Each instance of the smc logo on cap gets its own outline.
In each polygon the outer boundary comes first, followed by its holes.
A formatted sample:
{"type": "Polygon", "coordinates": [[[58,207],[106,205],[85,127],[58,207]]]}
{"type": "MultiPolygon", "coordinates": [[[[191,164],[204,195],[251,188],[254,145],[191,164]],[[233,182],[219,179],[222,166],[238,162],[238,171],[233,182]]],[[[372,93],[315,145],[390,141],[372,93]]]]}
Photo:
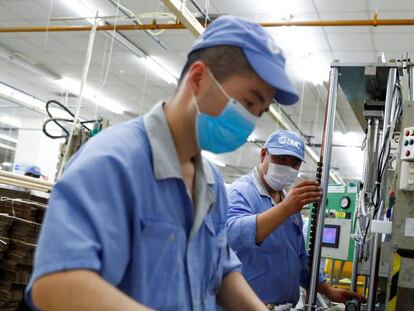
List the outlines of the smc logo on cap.
{"type": "Polygon", "coordinates": [[[278,140],[278,143],[282,145],[287,144],[291,146],[293,146],[299,149],[300,149],[301,145],[301,143],[300,142],[295,140],[291,138],[289,138],[285,136],[280,136],[278,140]]]}

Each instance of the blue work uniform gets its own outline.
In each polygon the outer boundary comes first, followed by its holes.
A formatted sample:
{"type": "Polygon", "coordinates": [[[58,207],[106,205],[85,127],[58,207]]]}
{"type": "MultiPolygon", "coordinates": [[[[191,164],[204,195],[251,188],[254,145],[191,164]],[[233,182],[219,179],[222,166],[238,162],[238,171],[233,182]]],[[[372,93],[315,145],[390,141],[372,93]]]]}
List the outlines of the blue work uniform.
{"type": "Polygon", "coordinates": [[[225,225],[228,204],[223,179],[215,167],[198,156],[195,160],[194,202],[186,187],[174,143],[167,122],[162,103],[158,103],[147,115],[107,129],[89,141],[71,160],[62,179],[57,183],[52,192],[35,257],[34,274],[26,292],[26,299],[34,307],[31,301],[31,290],[33,281],[46,274],[73,269],[86,269],[96,271],[103,279],[140,303],[158,310],[216,310],[216,294],[224,277],[231,272],[241,270],[241,263],[228,245],[225,225]]]}
{"type": "MultiPolygon", "coordinates": [[[[299,298],[300,286],[306,288],[308,279],[307,258],[304,237],[302,233],[303,220],[300,213],[291,216],[268,236],[262,243],[256,245],[256,217],[271,208],[276,204],[262,183],[256,167],[251,174],[243,176],[232,183],[228,190],[229,209],[227,222],[229,243],[236,252],[243,265],[243,275],[262,301],[267,303],[282,304],[291,303],[295,305],[299,298]]],[[[321,275],[320,281],[324,280],[321,275]]]]}

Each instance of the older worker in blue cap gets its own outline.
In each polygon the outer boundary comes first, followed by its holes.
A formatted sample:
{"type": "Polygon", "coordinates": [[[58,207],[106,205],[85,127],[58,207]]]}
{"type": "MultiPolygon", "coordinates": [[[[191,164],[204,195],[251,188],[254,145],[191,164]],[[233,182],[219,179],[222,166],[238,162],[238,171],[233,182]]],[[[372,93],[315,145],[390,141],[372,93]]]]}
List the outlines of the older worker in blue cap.
{"type": "Polygon", "coordinates": [[[168,100],[158,103],[144,116],[107,129],[90,140],[73,158],[66,169],[63,177],[53,189],[37,249],[33,276],[26,293],[26,298],[33,308],[44,310],[89,310],[216,310],[216,303],[226,310],[265,310],[265,306],[254,293],[242,276],[240,262],[228,245],[225,225],[228,205],[223,178],[215,167],[201,158],[201,149],[216,153],[232,151],[241,146],[254,129],[256,120],[266,111],[273,99],[284,105],[295,103],[298,98],[284,71],[285,58],[268,33],[260,25],[243,19],[227,16],[219,18],[210,25],[191,49],[176,89],[168,100]]]}
{"type": "MultiPolygon", "coordinates": [[[[227,221],[229,242],[243,264],[243,275],[261,300],[267,303],[280,305],[289,303],[295,305],[299,300],[299,286],[306,288],[308,284],[307,255],[302,229],[303,223],[300,212],[305,205],[321,199],[321,189],[316,181],[306,180],[299,182],[289,191],[286,190],[296,182],[300,166],[304,159],[305,143],[296,133],[283,130],[277,130],[267,139],[263,148],[260,153],[260,163],[251,173],[236,180],[228,189],[229,208],[227,221]]],[[[363,299],[355,293],[331,287],[320,275],[318,290],[333,301],[342,302],[355,297],[363,299]]]]}

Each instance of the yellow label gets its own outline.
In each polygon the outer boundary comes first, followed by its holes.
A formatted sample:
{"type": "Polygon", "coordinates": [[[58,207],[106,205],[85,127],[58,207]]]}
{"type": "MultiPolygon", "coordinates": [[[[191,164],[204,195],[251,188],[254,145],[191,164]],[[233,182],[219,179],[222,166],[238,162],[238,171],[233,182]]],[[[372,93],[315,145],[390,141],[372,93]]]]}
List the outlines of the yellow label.
{"type": "Polygon", "coordinates": [[[336,212],[336,218],[345,218],[346,216],[346,212],[336,212]]]}

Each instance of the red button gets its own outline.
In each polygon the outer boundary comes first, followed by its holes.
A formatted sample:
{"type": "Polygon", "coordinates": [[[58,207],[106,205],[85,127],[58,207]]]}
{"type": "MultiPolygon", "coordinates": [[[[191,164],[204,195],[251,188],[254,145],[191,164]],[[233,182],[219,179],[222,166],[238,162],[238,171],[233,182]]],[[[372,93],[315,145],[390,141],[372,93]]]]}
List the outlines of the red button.
{"type": "Polygon", "coordinates": [[[410,136],[410,131],[408,130],[405,131],[405,136],[410,136]]]}
{"type": "Polygon", "coordinates": [[[405,152],[405,156],[408,156],[406,157],[410,156],[410,150],[408,150],[405,152]]]}

